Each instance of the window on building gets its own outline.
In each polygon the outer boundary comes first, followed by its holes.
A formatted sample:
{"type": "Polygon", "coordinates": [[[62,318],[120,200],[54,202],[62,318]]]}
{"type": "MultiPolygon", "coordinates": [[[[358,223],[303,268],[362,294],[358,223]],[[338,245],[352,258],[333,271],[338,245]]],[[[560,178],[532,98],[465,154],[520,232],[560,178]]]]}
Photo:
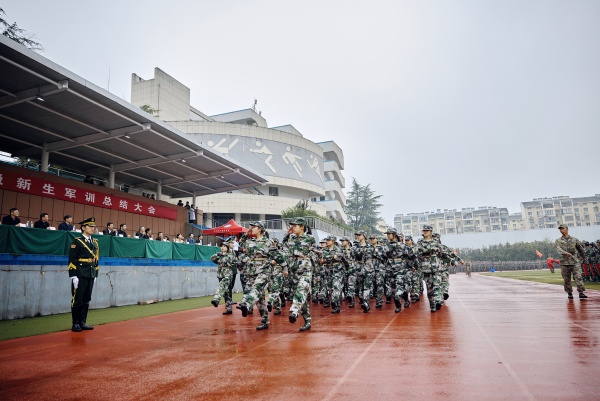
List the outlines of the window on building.
{"type": "Polygon", "coordinates": [[[572,221],[570,222],[574,221],[574,216],[570,215],[572,216],[564,216],[565,221],[572,221]]]}
{"type": "Polygon", "coordinates": [[[235,214],[233,213],[213,213],[213,227],[216,227],[225,224],[230,220],[235,219],[235,214]]]}
{"type": "Polygon", "coordinates": [[[241,221],[244,222],[251,222],[258,221],[260,218],[259,214],[254,214],[242,213],[241,216],[241,221]]]}
{"type": "Polygon", "coordinates": [[[269,187],[269,196],[279,196],[278,189],[278,187],[269,187]]]}
{"type": "Polygon", "coordinates": [[[281,215],[267,214],[266,213],[265,218],[267,226],[267,229],[282,229],[282,226],[281,215]]]}
{"type": "Polygon", "coordinates": [[[320,199],[320,201],[325,201],[325,196],[321,196],[320,199]]]}
{"type": "Polygon", "coordinates": [[[533,214],[533,212],[528,212],[528,216],[532,216],[533,214]]]}

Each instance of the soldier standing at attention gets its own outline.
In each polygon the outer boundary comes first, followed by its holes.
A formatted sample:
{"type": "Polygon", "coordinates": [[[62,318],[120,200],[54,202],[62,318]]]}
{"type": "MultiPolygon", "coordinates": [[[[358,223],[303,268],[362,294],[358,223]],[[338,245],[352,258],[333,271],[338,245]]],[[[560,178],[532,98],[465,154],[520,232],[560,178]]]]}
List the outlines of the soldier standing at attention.
{"type": "Polygon", "coordinates": [[[441,254],[441,246],[432,236],[432,226],[428,225],[423,225],[423,238],[419,239],[417,245],[418,256],[421,263],[422,270],[427,289],[427,294],[430,306],[430,311],[433,313],[440,309],[442,306],[441,278],[439,270],[439,258],[441,254]]]}
{"type": "Polygon", "coordinates": [[[584,262],[585,260],[584,252],[579,240],[569,235],[568,231],[568,227],[565,223],[558,226],[562,236],[556,240],[555,244],[560,257],[561,272],[564,282],[564,290],[567,292],[569,300],[573,298],[572,292],[571,275],[575,281],[580,299],[584,299],[588,297],[584,294],[585,289],[581,275],[580,261],[577,256],[578,254],[584,262]]]}
{"type": "Polygon", "coordinates": [[[211,303],[214,307],[218,307],[221,298],[224,297],[226,302],[226,310],[223,315],[233,314],[231,309],[232,301],[231,297],[230,286],[233,276],[233,272],[238,262],[237,258],[234,253],[230,251],[229,244],[223,242],[221,245],[221,252],[214,254],[211,258],[212,261],[218,265],[217,272],[217,276],[219,283],[217,290],[211,303]]]}
{"type": "Polygon", "coordinates": [[[98,273],[99,249],[97,240],[92,238],[92,234],[96,228],[94,216],[79,223],[82,231],[82,235],[74,239],[70,247],[68,263],[68,272],[72,283],[71,287],[72,299],[71,305],[72,317],[72,332],[78,332],[85,330],[93,330],[92,326],[87,325],[86,321],[94,283],[98,273]]]}
{"type": "Polygon", "coordinates": [[[288,252],[290,260],[290,275],[295,286],[293,289],[293,299],[289,317],[290,323],[295,323],[300,312],[303,316],[305,323],[299,330],[304,331],[311,329],[310,301],[311,289],[311,282],[314,266],[313,268],[311,257],[315,250],[315,238],[310,234],[310,230],[304,218],[295,218],[290,223],[292,232],[286,239],[283,245],[288,252]]]}

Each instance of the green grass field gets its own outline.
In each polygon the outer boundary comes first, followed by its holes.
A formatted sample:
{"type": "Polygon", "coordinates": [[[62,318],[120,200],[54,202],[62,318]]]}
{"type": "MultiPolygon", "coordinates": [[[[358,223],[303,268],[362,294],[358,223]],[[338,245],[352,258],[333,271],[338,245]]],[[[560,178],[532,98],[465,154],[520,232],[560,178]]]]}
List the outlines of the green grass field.
{"type": "MultiPolygon", "coordinates": [[[[555,269],[555,273],[551,273],[547,268],[542,270],[509,271],[490,273],[492,272],[480,273],[480,274],[499,277],[530,281],[558,285],[563,286],[563,280],[559,269],[555,269]]],[[[586,289],[600,290],[600,283],[596,283],[584,282],[586,289]]],[[[575,287],[574,282],[573,285],[575,287]]]]}
{"type": "MultiPolygon", "coordinates": [[[[203,297],[178,300],[166,301],[148,305],[133,305],[110,308],[90,310],[88,316],[88,321],[92,326],[158,315],[210,306],[213,307],[210,303],[212,296],[203,297]]],[[[0,341],[17,338],[50,333],[65,330],[70,330],[71,324],[71,313],[64,313],[47,316],[0,321],[0,341]]],[[[236,302],[241,300],[242,294],[233,294],[233,298],[236,302]]],[[[224,309],[223,302],[221,299],[220,309],[224,309]]]]}

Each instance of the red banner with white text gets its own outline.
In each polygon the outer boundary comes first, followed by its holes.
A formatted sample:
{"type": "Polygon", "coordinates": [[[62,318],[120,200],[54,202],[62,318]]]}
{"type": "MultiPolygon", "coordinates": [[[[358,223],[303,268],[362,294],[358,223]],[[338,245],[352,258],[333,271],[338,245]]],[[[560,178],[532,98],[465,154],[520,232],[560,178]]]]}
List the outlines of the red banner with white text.
{"type": "Polygon", "coordinates": [[[34,177],[27,174],[27,169],[20,173],[0,171],[0,189],[7,190],[35,195],[83,204],[149,216],[164,218],[172,220],[177,220],[177,209],[154,205],[144,202],[120,197],[91,190],[68,185],[34,177]]]}

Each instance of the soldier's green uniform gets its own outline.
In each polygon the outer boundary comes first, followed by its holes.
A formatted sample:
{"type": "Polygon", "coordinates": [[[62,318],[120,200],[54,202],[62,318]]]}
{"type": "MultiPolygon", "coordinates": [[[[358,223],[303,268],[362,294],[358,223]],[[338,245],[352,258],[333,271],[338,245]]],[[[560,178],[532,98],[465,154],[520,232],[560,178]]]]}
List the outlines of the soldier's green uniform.
{"type": "MultiPolygon", "coordinates": [[[[247,273],[252,284],[251,290],[244,295],[240,303],[240,308],[244,317],[247,315],[252,305],[256,303],[262,318],[261,325],[257,328],[258,330],[267,329],[269,324],[268,315],[268,309],[265,300],[265,289],[270,279],[272,272],[271,258],[269,252],[273,245],[273,243],[265,232],[262,238],[246,236],[240,243],[245,252],[243,261],[245,265],[247,273]]],[[[264,225],[260,222],[255,222],[250,224],[251,227],[257,227],[264,232],[264,225]]]]}
{"type": "Polygon", "coordinates": [[[373,249],[373,265],[374,271],[373,278],[375,290],[376,308],[382,308],[385,289],[385,280],[387,259],[383,243],[380,243],[378,238],[374,235],[371,235],[370,238],[373,249]]]}
{"type": "MultiPolygon", "coordinates": [[[[417,247],[417,252],[421,265],[427,289],[427,293],[431,312],[435,312],[441,308],[442,306],[441,277],[439,273],[439,259],[442,253],[441,247],[438,241],[433,238],[428,239],[422,238],[418,240],[417,247]]],[[[423,231],[432,231],[432,227],[428,225],[424,225],[423,231]]]]}
{"type": "MultiPolygon", "coordinates": [[[[312,258],[315,251],[315,238],[305,231],[301,234],[291,233],[286,239],[283,245],[289,256],[289,265],[291,280],[295,285],[292,304],[290,311],[289,321],[294,324],[300,312],[303,316],[305,323],[301,331],[309,330],[311,326],[310,304],[311,284],[312,276],[314,267],[312,258]]],[[[290,222],[293,228],[303,226],[304,230],[308,230],[308,226],[306,222],[303,218],[296,218],[290,222]]]]}
{"type": "Polygon", "coordinates": [[[98,276],[99,248],[97,240],[91,237],[92,229],[95,225],[95,219],[92,217],[79,223],[83,232],[81,236],[74,239],[70,247],[68,262],[68,271],[71,282],[71,290],[72,298],[71,302],[72,322],[72,331],[79,332],[83,330],[93,330],[93,327],[87,325],[87,317],[95,280],[98,276]]]}
{"type": "Polygon", "coordinates": [[[326,238],[328,246],[324,248],[321,258],[326,269],[328,270],[331,281],[328,285],[331,289],[331,295],[332,313],[340,313],[341,295],[344,286],[345,266],[347,263],[343,250],[335,242],[337,237],[333,236],[329,236],[326,238]]]}
{"type": "MultiPolygon", "coordinates": [[[[370,294],[373,288],[373,276],[374,272],[373,265],[373,247],[365,241],[365,243],[359,242],[352,248],[352,255],[355,261],[357,273],[356,280],[356,287],[359,293],[359,298],[364,314],[370,311],[370,294]]],[[[364,240],[366,240],[367,233],[361,230],[357,233],[360,237],[362,235],[364,240]]]]}
{"type": "Polygon", "coordinates": [[[274,247],[269,250],[270,259],[275,261],[275,265],[273,265],[269,287],[268,306],[269,312],[273,307],[275,310],[275,315],[280,315],[282,306],[285,302],[285,298],[282,297],[284,289],[284,272],[288,273],[288,267],[287,258],[284,252],[280,250],[274,243],[274,247]]]}
{"type": "Polygon", "coordinates": [[[354,259],[352,256],[352,246],[349,238],[345,236],[340,239],[341,245],[341,249],[347,262],[345,265],[344,284],[344,289],[343,291],[347,300],[350,302],[350,308],[354,308],[354,297],[356,277],[355,274],[355,266],[354,259]],[[351,289],[351,283],[353,284],[351,289]]]}
{"type": "MultiPolygon", "coordinates": [[[[324,267],[318,258],[316,260],[315,267],[312,278],[311,287],[312,302],[315,303],[324,302],[324,295],[325,289],[323,287],[325,280],[325,274],[324,267]]],[[[326,245],[325,238],[318,243],[322,250],[326,245]]]]}
{"type": "Polygon", "coordinates": [[[411,297],[411,302],[420,302],[420,295],[423,291],[423,275],[417,255],[417,245],[413,241],[412,236],[405,236],[405,244],[407,248],[411,248],[411,251],[408,253],[412,256],[407,259],[407,267],[410,271],[411,279],[412,281],[410,299],[411,297]]]}
{"type": "Polygon", "coordinates": [[[577,289],[579,293],[579,297],[583,299],[588,297],[584,293],[585,289],[581,275],[581,259],[585,259],[584,252],[579,240],[573,237],[568,234],[568,227],[565,223],[558,226],[563,236],[556,240],[555,244],[560,258],[561,273],[564,281],[564,290],[568,293],[568,297],[572,299],[572,295],[571,274],[576,282],[577,289]]]}
{"type": "Polygon", "coordinates": [[[412,280],[410,276],[412,271],[407,266],[407,261],[409,257],[408,249],[404,243],[400,239],[395,228],[391,228],[386,232],[393,235],[389,238],[385,250],[389,266],[388,270],[393,271],[395,285],[394,302],[396,306],[395,312],[398,313],[402,311],[403,300],[408,303],[408,298],[411,288],[412,280]]]}
{"type": "Polygon", "coordinates": [[[217,277],[219,281],[219,284],[213,299],[211,302],[214,307],[218,307],[221,298],[224,297],[226,302],[226,311],[222,314],[231,314],[232,312],[231,308],[232,302],[230,290],[232,280],[234,276],[234,271],[238,263],[238,260],[235,254],[229,250],[228,244],[224,244],[220,247],[222,251],[211,256],[211,261],[218,265],[217,270],[217,277]]]}

